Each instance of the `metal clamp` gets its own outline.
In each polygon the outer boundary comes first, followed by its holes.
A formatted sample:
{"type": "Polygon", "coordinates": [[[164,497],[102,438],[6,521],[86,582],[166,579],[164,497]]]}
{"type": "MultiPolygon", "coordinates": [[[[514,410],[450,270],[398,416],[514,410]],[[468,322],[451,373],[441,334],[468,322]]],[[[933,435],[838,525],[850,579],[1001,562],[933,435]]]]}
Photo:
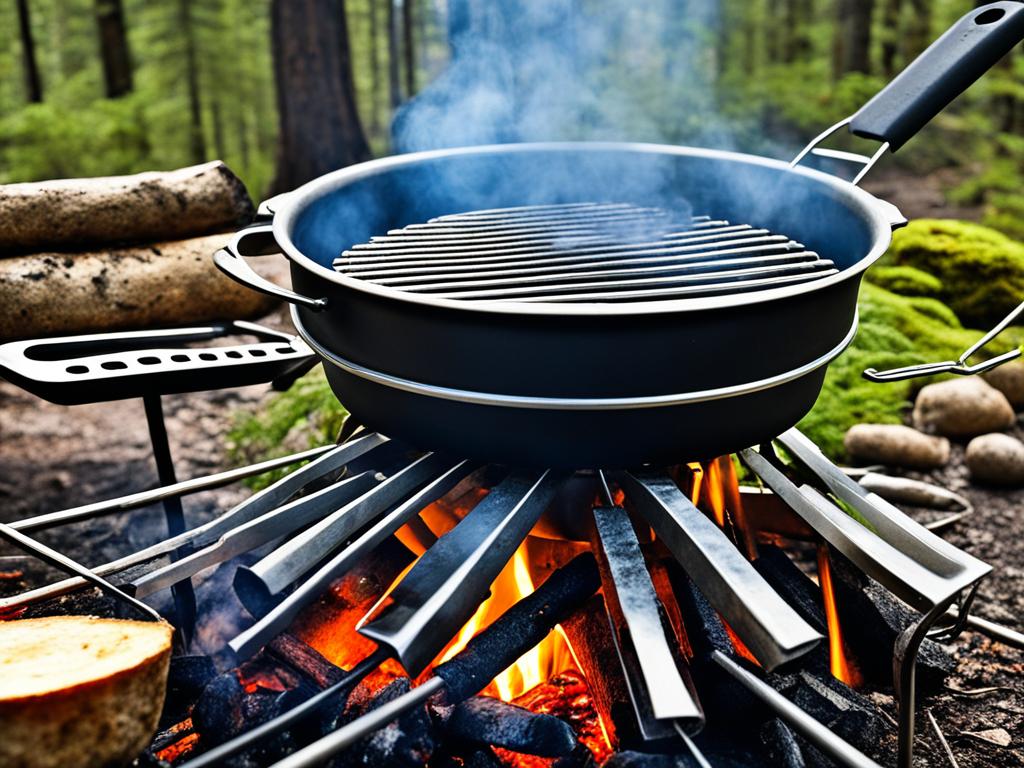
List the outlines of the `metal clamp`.
{"type": "Polygon", "coordinates": [[[809,154],[850,163],[861,167],[850,183],[856,186],[868,174],[890,147],[890,142],[883,142],[873,155],[869,156],[849,152],[819,148],[818,145],[842,129],[850,125],[852,116],[839,122],[822,132],[803,148],[790,164],[791,167],[797,167],[809,154]]]}
{"type": "Polygon", "coordinates": [[[225,248],[219,249],[213,256],[214,263],[223,272],[237,282],[251,289],[315,311],[321,311],[327,307],[327,298],[313,299],[281,287],[261,276],[244,260],[246,255],[261,255],[278,252],[276,245],[270,246],[273,241],[273,224],[259,224],[242,230],[235,235],[225,248]],[[244,254],[241,246],[243,240],[258,238],[263,246],[244,254]]]}
{"type": "Polygon", "coordinates": [[[908,366],[882,371],[872,368],[865,369],[862,374],[865,379],[877,383],[900,381],[926,376],[946,373],[958,375],[973,375],[986,372],[1013,360],[1021,356],[1021,349],[1017,348],[982,362],[971,365],[967,361],[986,346],[1024,312],[1024,302],[1014,309],[998,324],[967,350],[956,361],[946,361],[908,366]]]}

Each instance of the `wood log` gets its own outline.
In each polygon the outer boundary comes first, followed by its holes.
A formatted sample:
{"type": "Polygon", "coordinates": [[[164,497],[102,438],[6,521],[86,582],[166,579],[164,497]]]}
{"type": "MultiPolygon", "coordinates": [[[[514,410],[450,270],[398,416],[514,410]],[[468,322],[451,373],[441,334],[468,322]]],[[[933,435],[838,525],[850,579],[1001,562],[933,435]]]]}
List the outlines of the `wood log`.
{"type": "Polygon", "coordinates": [[[48,253],[0,259],[0,340],[189,324],[222,319],[242,319],[259,317],[274,308],[276,300],[245,288],[218,272],[211,255],[228,241],[228,235],[218,235],[133,247],[115,248],[73,255],[48,253]]]}
{"type": "Polygon", "coordinates": [[[458,704],[448,712],[443,725],[445,734],[464,742],[500,747],[517,753],[548,757],[565,757],[573,753],[577,743],[574,731],[568,723],[550,714],[536,713],[522,707],[487,696],[474,696],[458,704]]]}
{"type": "Polygon", "coordinates": [[[88,245],[180,239],[229,229],[250,221],[255,210],[243,184],[223,162],[214,161],[167,172],[150,172],[127,176],[59,180],[3,185],[0,189],[0,255],[46,250],[79,250],[88,245]]]}
{"type": "Polygon", "coordinates": [[[167,624],[76,616],[67,616],[0,622],[0,764],[8,768],[65,768],[126,765],[141,753],[155,732],[164,698],[171,648],[171,628],[167,624]]]}

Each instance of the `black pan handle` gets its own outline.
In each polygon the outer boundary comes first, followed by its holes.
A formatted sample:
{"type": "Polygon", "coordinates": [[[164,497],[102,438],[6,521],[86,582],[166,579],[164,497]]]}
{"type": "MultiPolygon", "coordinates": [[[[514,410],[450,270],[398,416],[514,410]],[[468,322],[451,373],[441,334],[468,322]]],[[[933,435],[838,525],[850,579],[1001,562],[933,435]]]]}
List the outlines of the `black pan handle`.
{"type": "Polygon", "coordinates": [[[245,260],[245,256],[270,254],[281,252],[273,237],[272,224],[258,224],[242,230],[235,235],[226,247],[217,251],[213,257],[215,265],[224,273],[237,282],[251,289],[315,311],[321,311],[327,306],[326,298],[313,299],[281,287],[256,273],[245,260]]]}
{"type": "Polygon", "coordinates": [[[1002,0],[973,10],[965,15],[851,118],[849,128],[856,136],[888,143],[890,151],[895,152],[958,96],[1024,39],[1024,3],[1002,0]]]}

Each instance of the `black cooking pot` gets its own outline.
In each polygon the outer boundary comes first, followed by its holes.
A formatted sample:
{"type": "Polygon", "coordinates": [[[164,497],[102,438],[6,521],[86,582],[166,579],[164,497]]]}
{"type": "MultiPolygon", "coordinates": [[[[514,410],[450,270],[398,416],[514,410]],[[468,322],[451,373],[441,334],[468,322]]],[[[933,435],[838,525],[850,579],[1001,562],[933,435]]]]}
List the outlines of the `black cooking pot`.
{"type": "Polygon", "coordinates": [[[887,250],[893,229],[906,223],[896,209],[855,186],[886,149],[896,150],[940,110],[1024,37],[1024,5],[999,1],[968,14],[860,112],[821,135],[791,164],[742,154],[657,145],[614,143],[524,144],[456,149],[392,157],[341,169],[264,204],[258,225],[242,231],[215,259],[220,268],[243,283],[291,302],[296,329],[322,358],[333,390],[364,425],[425,447],[493,461],[567,467],[615,467],[696,459],[727,453],[771,438],[791,427],[813,406],[829,364],[855,335],[857,291],[864,271],[887,250]],[[468,301],[383,286],[336,271],[331,264],[344,250],[398,227],[454,213],[507,207],[591,202],[598,199],[661,208],[689,205],[694,212],[781,232],[835,263],[836,273],[804,283],[720,295],[616,302],[468,301]],[[852,183],[797,165],[823,139],[846,124],[855,134],[885,142],[852,183]],[[291,262],[293,293],[259,278],[241,257],[281,250],[291,262]]]}

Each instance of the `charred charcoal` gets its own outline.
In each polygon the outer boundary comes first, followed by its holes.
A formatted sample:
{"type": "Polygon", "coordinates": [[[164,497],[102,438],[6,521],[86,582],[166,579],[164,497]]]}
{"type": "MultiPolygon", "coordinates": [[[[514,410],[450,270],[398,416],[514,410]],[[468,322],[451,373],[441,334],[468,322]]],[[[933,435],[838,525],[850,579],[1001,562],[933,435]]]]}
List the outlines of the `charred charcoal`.
{"type": "Polygon", "coordinates": [[[183,719],[196,701],[203,690],[216,676],[216,669],[212,659],[207,656],[178,656],[171,659],[168,673],[167,692],[163,711],[160,722],[162,727],[166,728],[183,719]]]}
{"type": "Polygon", "coordinates": [[[442,695],[445,704],[454,704],[480,692],[494,677],[546,637],[555,625],[565,620],[597,590],[600,584],[596,563],[590,552],[579,555],[554,573],[532,593],[518,602],[484,631],[472,639],[463,651],[450,660],[436,667],[434,673],[445,681],[446,689],[442,695]]]}
{"type": "Polygon", "coordinates": [[[564,757],[570,755],[576,747],[577,741],[571,726],[559,718],[546,714],[538,714],[518,706],[485,696],[475,696],[453,707],[444,722],[443,728],[446,735],[463,741],[500,747],[519,753],[548,757],[564,757]]]}
{"type": "Polygon", "coordinates": [[[601,768],[690,768],[696,764],[683,755],[653,754],[627,750],[616,753],[603,763],[601,768]]]}
{"type": "Polygon", "coordinates": [[[771,720],[762,727],[760,737],[765,749],[765,755],[769,764],[781,768],[806,768],[806,763],[800,746],[795,735],[785,723],[776,718],[771,720]]]}
{"type": "MultiPolygon", "coordinates": [[[[332,768],[350,768],[356,766],[389,766],[393,768],[418,768],[427,764],[436,746],[432,722],[425,707],[420,707],[408,712],[348,749],[334,760],[332,768]]],[[[348,722],[393,700],[412,689],[409,677],[396,677],[367,700],[351,698],[345,710],[344,720],[348,722]]]]}
{"type": "Polygon", "coordinates": [[[821,676],[802,670],[792,675],[784,676],[769,676],[769,682],[801,708],[842,738],[862,751],[877,758],[882,758],[880,748],[890,731],[890,726],[870,700],[829,675],[821,676]]]}
{"type": "Polygon", "coordinates": [[[205,747],[221,743],[244,729],[245,723],[243,719],[243,702],[247,695],[235,672],[228,672],[218,676],[204,688],[194,708],[192,716],[194,730],[199,733],[205,747]]]}
{"type": "Polygon", "coordinates": [[[804,573],[785,553],[781,548],[770,544],[758,546],[759,556],[753,563],[754,567],[777,592],[782,595],[798,614],[816,630],[824,634],[828,631],[821,588],[804,573]]]}
{"type": "MultiPolygon", "coordinates": [[[[828,636],[828,630],[822,589],[804,573],[780,548],[773,545],[764,545],[759,547],[760,556],[753,564],[755,568],[765,579],[807,623],[824,636],[828,636]]],[[[823,643],[803,656],[797,663],[801,668],[812,669],[815,673],[824,675],[829,673],[830,666],[828,644],[823,643]]]]}
{"type": "MultiPolygon", "coordinates": [[[[837,601],[847,643],[856,651],[863,648],[857,657],[866,681],[889,688],[893,685],[892,662],[897,636],[920,617],[879,584],[865,575],[848,560],[833,549],[830,554],[837,601]]],[[[916,675],[919,694],[935,693],[942,689],[946,678],[955,669],[955,661],[938,643],[926,639],[921,645],[917,660],[916,675]]]]}
{"type": "Polygon", "coordinates": [[[266,648],[265,653],[299,672],[320,689],[328,687],[339,681],[345,674],[341,668],[333,664],[308,645],[290,634],[284,633],[273,639],[266,648]]]}

